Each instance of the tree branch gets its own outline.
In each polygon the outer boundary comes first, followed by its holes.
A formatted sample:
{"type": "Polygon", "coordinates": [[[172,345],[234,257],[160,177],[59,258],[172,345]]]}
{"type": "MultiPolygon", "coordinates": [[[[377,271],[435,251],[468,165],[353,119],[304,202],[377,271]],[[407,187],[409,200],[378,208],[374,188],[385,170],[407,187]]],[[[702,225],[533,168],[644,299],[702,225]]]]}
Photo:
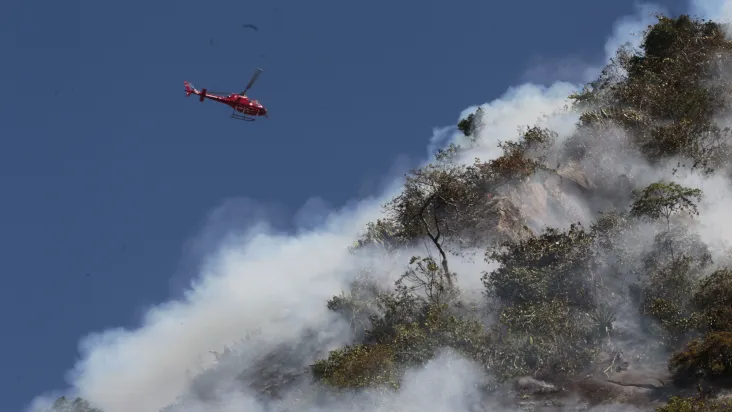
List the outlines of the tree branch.
{"type": "Polygon", "coordinates": [[[436,208],[432,202],[437,195],[434,194],[427,198],[420,210],[419,216],[425,228],[426,233],[438,250],[442,259],[441,264],[447,278],[448,287],[453,288],[452,281],[449,270],[446,254],[440,243],[441,232],[439,223],[437,217],[436,208]],[[434,236],[423,214],[430,205],[433,207],[433,216],[436,232],[434,236]]]}

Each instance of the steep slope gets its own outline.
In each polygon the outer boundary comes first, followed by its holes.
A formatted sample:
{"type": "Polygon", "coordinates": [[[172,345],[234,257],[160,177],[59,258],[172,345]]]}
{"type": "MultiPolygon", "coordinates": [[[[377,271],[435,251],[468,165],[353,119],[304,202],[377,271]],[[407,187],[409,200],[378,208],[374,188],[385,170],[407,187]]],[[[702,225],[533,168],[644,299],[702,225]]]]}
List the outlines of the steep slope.
{"type": "MultiPolygon", "coordinates": [[[[634,408],[673,411],[732,410],[722,398],[732,379],[732,267],[727,267],[732,250],[718,240],[732,238],[720,210],[726,210],[732,197],[724,197],[730,186],[729,79],[732,45],[720,24],[685,17],[662,17],[646,31],[640,50],[623,47],[598,78],[572,97],[566,115],[577,120],[570,134],[554,132],[545,122],[525,128],[519,139],[501,144],[502,156],[487,161],[470,158],[470,147],[490,141],[481,108],[458,124],[462,136],[457,143],[436,153],[434,162],[407,175],[401,192],[385,205],[382,219],[369,224],[350,252],[358,274],[346,292],[323,303],[344,334],[329,334],[323,326],[303,327],[298,343],[286,342],[267,354],[254,356],[248,348],[258,345],[256,336],[219,356],[215,365],[192,379],[188,393],[166,409],[170,412],[208,410],[433,410],[449,407],[453,410],[634,408]],[[445,403],[428,404],[437,390],[445,403]]],[[[56,411],[87,411],[90,406],[60,402],[56,411]]]]}

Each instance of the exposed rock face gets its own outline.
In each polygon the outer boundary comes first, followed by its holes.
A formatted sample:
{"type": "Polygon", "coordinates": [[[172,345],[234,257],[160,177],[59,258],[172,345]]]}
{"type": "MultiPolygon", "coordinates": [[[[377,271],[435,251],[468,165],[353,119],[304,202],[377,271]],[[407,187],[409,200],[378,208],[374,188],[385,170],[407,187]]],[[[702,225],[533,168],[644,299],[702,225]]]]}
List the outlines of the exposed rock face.
{"type": "Polygon", "coordinates": [[[513,182],[486,194],[485,201],[475,212],[480,216],[471,227],[461,228],[462,245],[481,248],[491,243],[514,242],[525,239],[547,226],[562,227],[575,222],[586,222],[592,219],[592,210],[596,207],[607,206],[607,202],[592,182],[587,178],[578,165],[569,165],[558,171],[539,171],[522,182],[513,182]],[[594,195],[599,198],[595,201],[586,201],[594,195]]]}
{"type": "MultiPolygon", "coordinates": [[[[509,185],[502,189],[503,195],[513,206],[504,206],[507,210],[518,209],[520,216],[513,216],[514,223],[521,221],[535,232],[539,232],[545,227],[565,227],[569,224],[579,222],[585,223],[594,220],[598,210],[625,209],[631,200],[627,194],[631,192],[634,183],[627,175],[620,175],[608,180],[608,185],[598,186],[582,169],[581,165],[570,163],[555,171],[546,170],[539,171],[525,181],[509,185]]],[[[517,224],[513,226],[514,239],[527,233],[518,229],[517,224]]]]}
{"type": "Polygon", "coordinates": [[[557,393],[561,389],[552,384],[527,376],[519,378],[515,381],[515,388],[519,391],[523,393],[532,394],[542,394],[557,393]]]}
{"type": "Polygon", "coordinates": [[[557,175],[561,177],[565,184],[566,184],[573,189],[585,191],[591,190],[596,188],[595,184],[591,181],[581,169],[579,165],[575,163],[569,163],[557,169],[557,175]]]}
{"type": "Polygon", "coordinates": [[[526,226],[525,216],[512,200],[508,197],[504,196],[493,196],[486,205],[489,217],[487,224],[493,228],[494,240],[499,242],[510,241],[518,241],[531,235],[531,231],[526,226]]]}
{"type": "Polygon", "coordinates": [[[579,200],[585,190],[582,186],[565,179],[559,175],[546,172],[539,172],[531,178],[519,184],[507,188],[506,195],[519,210],[521,216],[535,232],[540,232],[545,226],[563,227],[572,222],[585,221],[589,218],[589,212],[585,203],[579,200]]]}
{"type": "Polygon", "coordinates": [[[607,381],[620,386],[631,387],[653,390],[663,388],[671,379],[670,373],[666,370],[665,365],[637,365],[629,364],[626,370],[616,371],[618,370],[609,371],[607,381]]]}

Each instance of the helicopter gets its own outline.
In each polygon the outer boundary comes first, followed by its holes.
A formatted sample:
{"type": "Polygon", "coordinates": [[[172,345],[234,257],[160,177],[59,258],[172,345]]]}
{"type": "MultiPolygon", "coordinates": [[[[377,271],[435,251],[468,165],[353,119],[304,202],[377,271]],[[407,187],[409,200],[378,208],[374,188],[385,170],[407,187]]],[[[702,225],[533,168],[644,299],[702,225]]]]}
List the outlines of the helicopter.
{"type": "Polygon", "coordinates": [[[269,117],[267,110],[258,100],[249,98],[246,93],[252,86],[263,70],[259,67],[253,75],[249,83],[241,93],[221,92],[211,92],[204,88],[200,91],[187,81],[184,81],[186,97],[192,94],[198,95],[201,103],[206,98],[225,104],[233,108],[231,117],[239,120],[250,121],[254,121],[259,116],[269,117]]]}

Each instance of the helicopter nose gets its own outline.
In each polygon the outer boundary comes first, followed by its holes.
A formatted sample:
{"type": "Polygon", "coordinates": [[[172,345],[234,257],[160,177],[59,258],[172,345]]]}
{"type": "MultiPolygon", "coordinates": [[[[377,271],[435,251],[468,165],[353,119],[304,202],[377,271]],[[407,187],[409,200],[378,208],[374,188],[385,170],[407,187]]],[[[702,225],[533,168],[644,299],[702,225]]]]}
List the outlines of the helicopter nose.
{"type": "Polygon", "coordinates": [[[260,115],[264,116],[267,115],[267,109],[263,107],[261,108],[260,109],[260,115]]]}

